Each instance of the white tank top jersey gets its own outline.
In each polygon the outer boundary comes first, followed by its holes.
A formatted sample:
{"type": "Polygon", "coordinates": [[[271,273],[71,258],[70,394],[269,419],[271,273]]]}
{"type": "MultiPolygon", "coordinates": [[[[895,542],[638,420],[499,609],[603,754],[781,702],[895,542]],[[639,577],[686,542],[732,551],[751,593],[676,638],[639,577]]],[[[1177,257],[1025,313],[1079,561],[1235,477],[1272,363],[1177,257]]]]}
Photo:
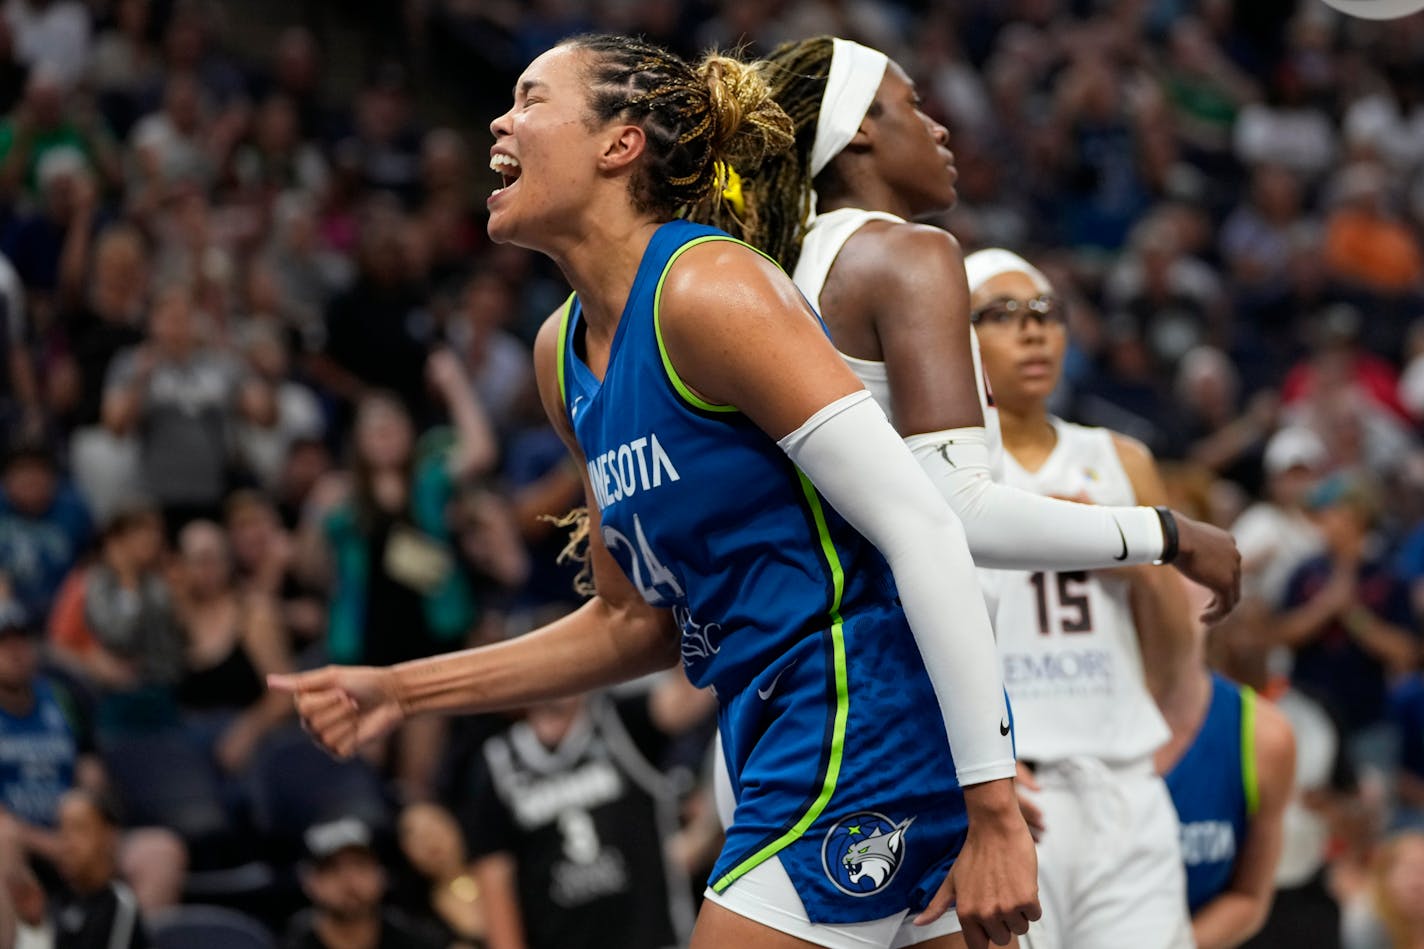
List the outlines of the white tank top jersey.
{"type": "MultiPolygon", "coordinates": [[[[814,217],[806,236],[793,276],[794,282],[818,313],[823,312],[820,297],[830,270],[845,244],[854,233],[871,221],[905,223],[904,219],[890,213],[843,207],[814,217]]],[[[895,417],[885,362],[867,360],[841,353],[843,359],[857,376],[894,425],[895,417]]],[[[973,370],[979,383],[976,387],[983,408],[992,471],[998,481],[1002,470],[1002,448],[996,411],[990,407],[977,339],[971,328],[973,370]]]]}
{"type": "MultiPolygon", "coordinates": [[[[981,579],[994,621],[1005,681],[1014,715],[1017,757],[1046,763],[1080,755],[1119,764],[1150,756],[1169,737],[1169,731],[1145,685],[1141,652],[1129,601],[1128,581],[1088,571],[1042,572],[980,570],[981,579]]],[[[1005,483],[1038,494],[1088,500],[1100,505],[1135,505],[1136,498],[1109,431],[1050,418],[1059,440],[1040,470],[1028,473],[1006,451],[1003,461],[1005,483]]]]}

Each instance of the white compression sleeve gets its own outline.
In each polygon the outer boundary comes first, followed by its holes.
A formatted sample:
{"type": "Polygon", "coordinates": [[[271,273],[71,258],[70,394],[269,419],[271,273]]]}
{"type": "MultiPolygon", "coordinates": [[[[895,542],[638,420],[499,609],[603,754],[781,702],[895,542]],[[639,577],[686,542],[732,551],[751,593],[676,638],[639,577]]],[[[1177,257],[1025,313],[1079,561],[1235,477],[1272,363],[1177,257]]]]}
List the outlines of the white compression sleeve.
{"type": "Polygon", "coordinates": [[[940,496],[868,392],[850,394],[825,407],[778,443],[836,510],[879,549],[891,567],[903,607],[939,702],[961,786],[1012,776],[1015,768],[999,662],[992,631],[960,522],[940,496]]]}
{"type": "Polygon", "coordinates": [[[1164,540],[1160,518],[1152,507],[1098,506],[1043,496],[992,481],[985,430],[980,426],[910,436],[904,441],[963,523],[975,564],[986,568],[1037,570],[1082,570],[1158,562],[1163,552],[1164,540]]]}

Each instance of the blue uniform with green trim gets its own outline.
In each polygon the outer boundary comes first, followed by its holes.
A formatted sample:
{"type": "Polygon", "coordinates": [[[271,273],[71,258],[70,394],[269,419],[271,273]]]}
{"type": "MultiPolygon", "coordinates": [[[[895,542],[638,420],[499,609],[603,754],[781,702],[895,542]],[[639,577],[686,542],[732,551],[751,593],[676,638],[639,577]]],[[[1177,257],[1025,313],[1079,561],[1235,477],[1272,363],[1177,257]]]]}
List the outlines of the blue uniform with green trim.
{"type": "Polygon", "coordinates": [[[1192,744],[1165,778],[1178,813],[1188,886],[1188,903],[1193,913],[1228,888],[1248,825],[1258,806],[1254,738],[1256,694],[1250,689],[1213,673],[1211,702],[1201,728],[1192,744]]]}
{"type": "Polygon", "coordinates": [[[739,804],[710,885],[719,892],[767,858],[780,858],[813,922],[844,923],[882,918],[927,904],[962,845],[967,819],[936,698],[898,601],[889,567],[876,549],[832,510],[771,438],[734,408],[706,403],[681,382],[662,348],[657,312],[665,276],[683,251],[700,243],[733,239],[710,227],[677,220],[659,227],[646,250],[612,342],[607,371],[601,383],[581,359],[584,325],[576,296],[564,308],[557,367],[563,403],[585,456],[607,547],[648,603],[671,610],[680,627],[683,664],[692,683],[716,690],[723,747],[739,804]]]}

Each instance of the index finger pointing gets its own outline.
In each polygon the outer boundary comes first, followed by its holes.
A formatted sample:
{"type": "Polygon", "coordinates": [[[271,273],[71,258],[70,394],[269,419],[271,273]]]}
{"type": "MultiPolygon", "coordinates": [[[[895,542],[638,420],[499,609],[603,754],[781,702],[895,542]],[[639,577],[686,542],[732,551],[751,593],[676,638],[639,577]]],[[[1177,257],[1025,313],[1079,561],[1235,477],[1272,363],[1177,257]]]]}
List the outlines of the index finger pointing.
{"type": "Polygon", "coordinates": [[[294,674],[269,674],[266,680],[268,688],[274,691],[291,694],[333,686],[335,677],[334,672],[330,669],[322,669],[310,672],[294,674]]]}

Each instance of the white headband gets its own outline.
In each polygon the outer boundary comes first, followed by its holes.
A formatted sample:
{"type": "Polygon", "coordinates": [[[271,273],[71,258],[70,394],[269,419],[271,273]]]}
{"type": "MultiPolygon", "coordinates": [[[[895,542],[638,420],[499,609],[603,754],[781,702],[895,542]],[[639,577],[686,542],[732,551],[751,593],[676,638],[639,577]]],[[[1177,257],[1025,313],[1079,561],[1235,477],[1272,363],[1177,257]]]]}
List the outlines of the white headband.
{"type": "Polygon", "coordinates": [[[1039,284],[1041,289],[1045,291],[1050,290],[1052,285],[1043,273],[1023,258],[1007,250],[998,248],[990,248],[970,254],[964,262],[970,293],[975,292],[991,279],[1006,273],[1024,273],[1039,284]]]}
{"type": "Polygon", "coordinates": [[[825,91],[821,101],[816,134],[810,157],[811,176],[815,177],[846,147],[854,136],[874,99],[889,63],[885,54],[848,40],[834,38],[833,53],[825,91]]]}

